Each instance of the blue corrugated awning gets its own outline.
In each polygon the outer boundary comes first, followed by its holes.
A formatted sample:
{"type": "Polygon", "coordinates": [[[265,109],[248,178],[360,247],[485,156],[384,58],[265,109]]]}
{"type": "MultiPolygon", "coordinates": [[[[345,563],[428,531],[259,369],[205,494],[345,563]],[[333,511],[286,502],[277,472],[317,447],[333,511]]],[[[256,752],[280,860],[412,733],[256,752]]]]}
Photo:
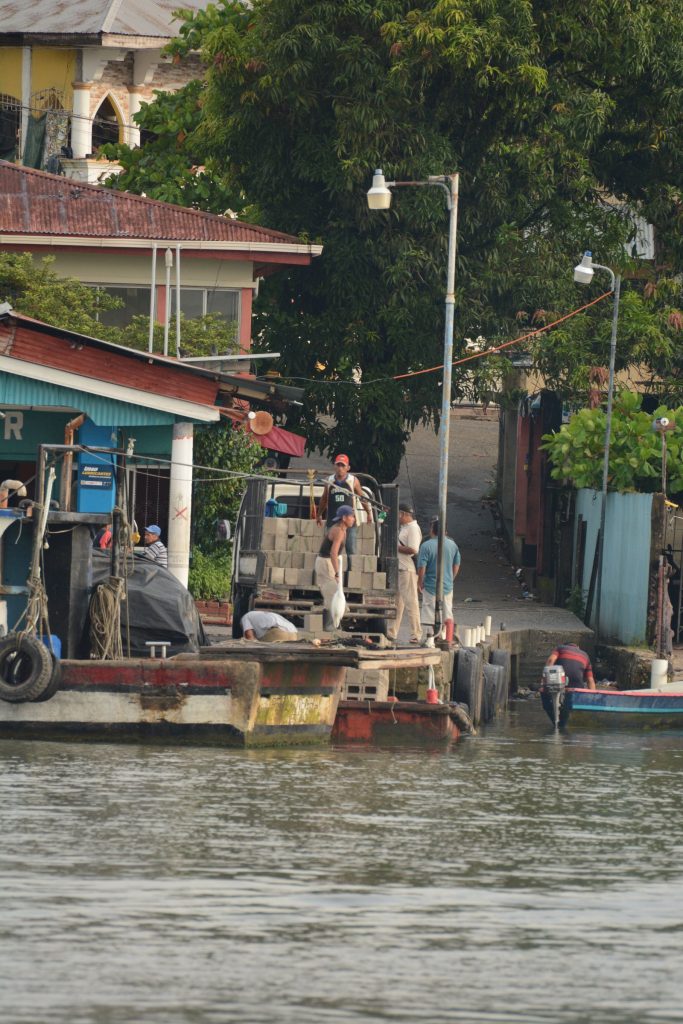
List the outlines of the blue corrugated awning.
{"type": "Polygon", "coordinates": [[[172,413],[123,402],[82,391],[7,373],[0,371],[0,405],[51,409],[60,408],[86,413],[96,425],[141,426],[172,425],[177,419],[172,413]]]}

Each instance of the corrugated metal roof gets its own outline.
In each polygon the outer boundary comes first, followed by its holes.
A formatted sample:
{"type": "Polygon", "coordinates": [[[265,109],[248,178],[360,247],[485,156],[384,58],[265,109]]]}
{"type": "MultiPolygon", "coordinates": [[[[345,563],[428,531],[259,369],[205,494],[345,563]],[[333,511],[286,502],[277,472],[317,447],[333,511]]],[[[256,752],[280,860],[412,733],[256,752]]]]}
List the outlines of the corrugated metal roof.
{"type": "Polygon", "coordinates": [[[302,245],[296,237],[222,216],[186,208],[94,185],[82,184],[60,176],[0,161],[0,232],[15,234],[148,240],[254,243],[282,246],[302,245]]]}
{"type": "Polygon", "coordinates": [[[3,35],[22,34],[38,37],[42,35],[63,35],[70,38],[103,34],[156,37],[167,39],[177,35],[180,22],[173,17],[173,11],[180,8],[196,10],[206,8],[209,0],[103,0],[32,0],[31,4],[23,0],[0,0],[0,41],[3,35]]]}
{"type": "Polygon", "coordinates": [[[171,425],[177,418],[169,413],[123,402],[33,379],[0,372],[0,402],[5,406],[61,408],[87,413],[96,425],[140,426],[171,425]]]}

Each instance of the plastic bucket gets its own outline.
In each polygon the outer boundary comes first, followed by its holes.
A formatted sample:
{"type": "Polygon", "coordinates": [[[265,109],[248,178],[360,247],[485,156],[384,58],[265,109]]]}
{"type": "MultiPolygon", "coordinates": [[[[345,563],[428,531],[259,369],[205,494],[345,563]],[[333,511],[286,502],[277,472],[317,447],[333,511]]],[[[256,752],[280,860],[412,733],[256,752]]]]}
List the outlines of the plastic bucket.
{"type": "Polygon", "coordinates": [[[651,664],[650,687],[656,689],[666,686],[668,681],[668,673],[669,665],[668,660],[662,659],[653,659],[651,664]]]}

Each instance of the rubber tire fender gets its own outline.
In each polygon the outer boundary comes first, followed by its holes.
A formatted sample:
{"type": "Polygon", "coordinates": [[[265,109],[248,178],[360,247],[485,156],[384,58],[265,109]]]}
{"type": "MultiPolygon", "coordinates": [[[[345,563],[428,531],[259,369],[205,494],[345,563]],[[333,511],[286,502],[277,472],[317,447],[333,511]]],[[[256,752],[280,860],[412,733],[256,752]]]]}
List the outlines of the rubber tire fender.
{"type": "Polygon", "coordinates": [[[17,703],[36,700],[45,693],[52,679],[54,669],[53,656],[45,644],[33,635],[12,633],[0,640],[0,699],[12,703],[17,703]]]}
{"type": "Polygon", "coordinates": [[[62,679],[61,663],[60,659],[50,652],[53,664],[52,674],[48,685],[43,693],[35,699],[34,697],[35,702],[42,702],[51,699],[58,691],[60,687],[62,679]]]}

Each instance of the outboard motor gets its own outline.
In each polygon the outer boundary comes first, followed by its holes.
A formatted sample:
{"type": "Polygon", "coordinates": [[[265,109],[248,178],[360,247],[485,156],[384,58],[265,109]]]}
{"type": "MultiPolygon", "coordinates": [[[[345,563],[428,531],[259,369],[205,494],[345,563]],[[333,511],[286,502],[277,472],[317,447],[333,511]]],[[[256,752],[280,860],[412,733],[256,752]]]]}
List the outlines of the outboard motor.
{"type": "Polygon", "coordinates": [[[567,677],[564,669],[560,665],[544,666],[543,673],[543,680],[541,690],[541,697],[543,708],[556,729],[564,722],[562,714],[567,684],[567,677]]]}

